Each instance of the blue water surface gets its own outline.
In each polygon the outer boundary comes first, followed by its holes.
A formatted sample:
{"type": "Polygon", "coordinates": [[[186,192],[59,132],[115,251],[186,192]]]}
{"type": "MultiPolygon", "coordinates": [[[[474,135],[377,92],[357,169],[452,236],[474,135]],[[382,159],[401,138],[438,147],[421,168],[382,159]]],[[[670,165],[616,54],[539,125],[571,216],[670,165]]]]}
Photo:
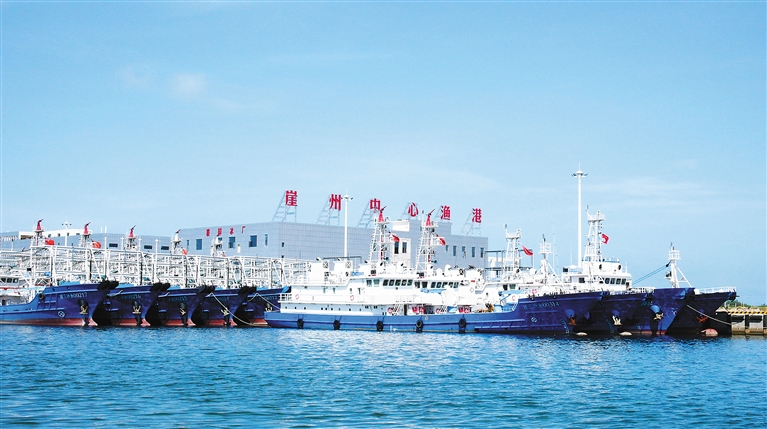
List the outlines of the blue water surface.
{"type": "Polygon", "coordinates": [[[756,337],[702,339],[648,338],[561,338],[490,335],[252,329],[146,328],[61,328],[2,326],[0,330],[2,373],[0,392],[0,427],[191,428],[266,427],[585,427],[711,427],[767,427],[767,339],[756,337]]]}

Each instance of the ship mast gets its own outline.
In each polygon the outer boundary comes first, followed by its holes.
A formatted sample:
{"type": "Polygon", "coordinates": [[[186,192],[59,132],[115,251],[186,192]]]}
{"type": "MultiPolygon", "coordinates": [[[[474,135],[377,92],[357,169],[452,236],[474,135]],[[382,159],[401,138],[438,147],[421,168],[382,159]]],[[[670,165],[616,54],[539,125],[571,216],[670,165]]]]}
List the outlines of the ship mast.
{"type": "Polygon", "coordinates": [[[581,171],[579,165],[579,170],[571,176],[577,177],[578,181],[578,267],[582,267],[582,220],[581,197],[581,178],[587,176],[588,174],[581,171]]]}
{"type": "Polygon", "coordinates": [[[386,261],[386,257],[388,249],[389,239],[390,239],[387,227],[387,222],[384,217],[383,212],[386,207],[382,207],[378,212],[378,219],[374,223],[374,229],[370,247],[369,258],[369,263],[374,266],[386,261]]]}
{"type": "Polygon", "coordinates": [[[439,240],[441,245],[444,245],[444,239],[436,236],[436,223],[431,220],[432,211],[428,213],[426,219],[421,226],[421,234],[419,242],[419,248],[416,263],[416,272],[427,274],[433,269],[434,255],[434,247],[437,245],[435,240],[439,240]]]}
{"type": "Polygon", "coordinates": [[[520,258],[519,241],[521,237],[521,232],[518,228],[514,234],[512,234],[507,231],[505,225],[505,233],[507,244],[503,257],[503,271],[502,280],[508,280],[518,273],[520,266],[520,258]]]}
{"type": "Polygon", "coordinates": [[[678,267],[676,263],[680,259],[680,252],[674,248],[672,243],[669,253],[669,264],[670,272],[666,275],[669,280],[672,288],[676,288],[680,287],[680,283],[687,283],[687,285],[691,287],[689,282],[681,271],[678,267]]]}
{"type": "Polygon", "coordinates": [[[585,260],[591,262],[602,262],[602,223],[604,221],[605,217],[598,209],[595,215],[587,214],[589,229],[588,238],[586,248],[585,260]]]}

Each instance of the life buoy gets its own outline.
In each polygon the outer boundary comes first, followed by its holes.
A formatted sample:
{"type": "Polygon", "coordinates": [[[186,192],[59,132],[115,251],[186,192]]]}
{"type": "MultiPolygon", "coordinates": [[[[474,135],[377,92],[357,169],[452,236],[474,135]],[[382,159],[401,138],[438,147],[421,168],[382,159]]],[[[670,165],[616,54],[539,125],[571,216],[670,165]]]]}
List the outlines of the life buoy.
{"type": "Polygon", "coordinates": [[[470,287],[470,293],[474,293],[475,292],[475,288],[474,287],[470,287]]]}
{"type": "Polygon", "coordinates": [[[389,307],[387,310],[387,314],[390,315],[394,314],[393,313],[393,308],[389,307]]]}
{"type": "Polygon", "coordinates": [[[380,319],[376,324],[376,330],[380,332],[383,331],[384,325],[382,321],[380,319]]]}
{"type": "Polygon", "coordinates": [[[302,318],[298,318],[300,319],[297,319],[297,328],[299,329],[303,329],[304,325],[304,322],[302,318]]]}
{"type": "Polygon", "coordinates": [[[423,326],[423,322],[420,318],[416,323],[416,332],[422,332],[423,326]]]}
{"type": "Polygon", "coordinates": [[[299,299],[299,294],[294,294],[294,298],[292,299],[297,300],[299,299]]]}
{"type": "Polygon", "coordinates": [[[350,301],[354,301],[354,295],[351,295],[350,297],[350,301]]]}
{"type": "Polygon", "coordinates": [[[340,330],[340,321],[336,319],[335,321],[334,319],[333,326],[334,330],[340,330]]]}

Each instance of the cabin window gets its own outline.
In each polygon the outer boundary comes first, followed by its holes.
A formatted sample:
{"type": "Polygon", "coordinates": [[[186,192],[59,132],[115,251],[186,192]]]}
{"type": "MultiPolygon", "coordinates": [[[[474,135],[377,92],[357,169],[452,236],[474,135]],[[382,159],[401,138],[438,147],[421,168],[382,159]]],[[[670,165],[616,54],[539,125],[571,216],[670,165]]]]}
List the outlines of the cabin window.
{"type": "Polygon", "coordinates": [[[585,279],[584,277],[580,277],[579,279],[579,283],[585,283],[585,279]]]}
{"type": "Polygon", "coordinates": [[[152,250],[153,246],[151,245],[145,245],[143,246],[144,250],[152,250]]]}
{"type": "Polygon", "coordinates": [[[404,241],[402,243],[402,253],[405,254],[407,253],[407,243],[408,242],[404,241]]]}
{"type": "Polygon", "coordinates": [[[264,245],[268,247],[268,234],[264,234],[264,245]]]}
{"type": "Polygon", "coordinates": [[[482,246],[480,249],[480,258],[484,258],[484,249],[482,246]]]}
{"type": "Polygon", "coordinates": [[[394,243],[394,254],[399,254],[399,243],[400,242],[396,241],[394,243]]]}
{"type": "Polygon", "coordinates": [[[165,245],[161,246],[160,250],[164,251],[168,251],[169,250],[169,246],[163,246],[165,245]]]}
{"type": "Polygon", "coordinates": [[[472,247],[471,250],[471,256],[473,259],[476,255],[475,254],[475,247],[472,247]]]}
{"type": "Polygon", "coordinates": [[[397,279],[395,282],[395,286],[400,286],[401,284],[401,280],[397,279]]]}
{"type": "Polygon", "coordinates": [[[202,250],[202,239],[196,239],[196,250],[202,250]]]}
{"type": "Polygon", "coordinates": [[[109,243],[108,247],[111,248],[117,248],[118,246],[118,244],[116,243],[109,243]]]}
{"type": "Polygon", "coordinates": [[[257,235],[252,235],[249,237],[249,241],[248,246],[252,248],[253,247],[257,247],[258,237],[257,235]]]}
{"type": "Polygon", "coordinates": [[[466,246],[462,246],[462,250],[461,250],[463,258],[466,258],[466,246]]]}
{"type": "Polygon", "coordinates": [[[380,282],[380,280],[378,279],[374,279],[373,282],[374,286],[378,286],[380,282]]]}
{"type": "Polygon", "coordinates": [[[412,279],[408,279],[407,282],[407,286],[412,286],[413,281],[412,279]]]}
{"type": "Polygon", "coordinates": [[[457,254],[457,246],[454,245],[453,248],[453,256],[456,256],[457,254]]]}
{"type": "Polygon", "coordinates": [[[366,282],[366,284],[369,288],[372,284],[372,280],[371,279],[367,279],[366,282]]]}
{"type": "Polygon", "coordinates": [[[228,248],[233,249],[235,244],[235,241],[236,237],[229,237],[228,242],[228,248]]]}

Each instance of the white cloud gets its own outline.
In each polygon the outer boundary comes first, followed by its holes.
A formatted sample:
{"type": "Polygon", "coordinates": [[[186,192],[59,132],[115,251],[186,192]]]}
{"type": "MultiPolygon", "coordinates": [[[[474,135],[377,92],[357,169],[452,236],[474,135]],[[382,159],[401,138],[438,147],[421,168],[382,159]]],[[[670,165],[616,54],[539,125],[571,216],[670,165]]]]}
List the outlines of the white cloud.
{"type": "Polygon", "coordinates": [[[150,67],[144,66],[137,66],[126,66],[117,72],[117,76],[126,86],[134,88],[148,88],[154,78],[154,72],[150,67]]]}
{"type": "Polygon", "coordinates": [[[177,74],[172,77],[171,84],[171,88],[174,95],[179,97],[188,99],[196,97],[204,93],[206,85],[205,74],[177,74]]]}

